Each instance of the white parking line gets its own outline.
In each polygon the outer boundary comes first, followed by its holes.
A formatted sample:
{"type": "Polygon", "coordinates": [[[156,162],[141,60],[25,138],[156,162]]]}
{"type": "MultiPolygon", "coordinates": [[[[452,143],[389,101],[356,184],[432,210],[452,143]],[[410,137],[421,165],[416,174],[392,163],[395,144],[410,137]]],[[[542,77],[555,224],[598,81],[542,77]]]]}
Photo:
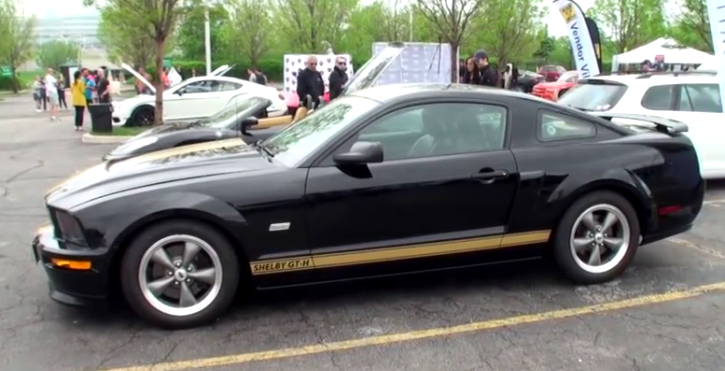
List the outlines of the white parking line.
{"type": "Polygon", "coordinates": [[[717,206],[719,204],[725,204],[725,199],[717,199],[713,200],[706,200],[702,203],[705,205],[717,206]]]}
{"type": "Polygon", "coordinates": [[[686,240],[672,237],[667,239],[669,241],[674,243],[697,251],[717,258],[725,260],[725,254],[706,247],[701,246],[686,240]]]}

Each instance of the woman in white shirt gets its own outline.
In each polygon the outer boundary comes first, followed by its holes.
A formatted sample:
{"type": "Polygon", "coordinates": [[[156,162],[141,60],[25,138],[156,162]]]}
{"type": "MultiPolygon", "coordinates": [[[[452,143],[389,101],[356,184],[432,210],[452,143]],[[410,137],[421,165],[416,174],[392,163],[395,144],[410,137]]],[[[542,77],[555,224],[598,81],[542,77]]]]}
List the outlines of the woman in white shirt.
{"type": "Polygon", "coordinates": [[[57,116],[59,100],[58,89],[58,82],[53,75],[53,69],[49,68],[45,77],[45,86],[47,97],[49,101],[50,105],[50,120],[54,121],[58,119],[57,116]]]}

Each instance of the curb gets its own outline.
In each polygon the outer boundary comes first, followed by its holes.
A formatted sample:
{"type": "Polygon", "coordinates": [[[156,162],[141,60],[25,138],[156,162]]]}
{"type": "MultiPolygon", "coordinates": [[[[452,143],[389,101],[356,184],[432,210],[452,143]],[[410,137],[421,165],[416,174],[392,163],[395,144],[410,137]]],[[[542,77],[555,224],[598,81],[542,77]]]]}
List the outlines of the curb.
{"type": "Polygon", "coordinates": [[[121,143],[133,137],[131,136],[121,136],[99,135],[94,135],[90,133],[85,133],[82,137],[82,143],[106,144],[115,143],[121,143]]]}

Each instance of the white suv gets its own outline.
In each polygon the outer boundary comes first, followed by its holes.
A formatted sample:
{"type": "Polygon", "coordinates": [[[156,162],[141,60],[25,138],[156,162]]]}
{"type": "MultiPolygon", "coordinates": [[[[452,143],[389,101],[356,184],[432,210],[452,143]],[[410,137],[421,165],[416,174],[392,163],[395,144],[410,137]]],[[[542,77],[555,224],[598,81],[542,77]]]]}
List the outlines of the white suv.
{"type": "Polygon", "coordinates": [[[658,116],[672,119],[686,123],[689,129],[686,135],[690,137],[697,150],[703,177],[707,179],[725,178],[725,116],[721,102],[717,75],[713,72],[658,72],[638,75],[603,75],[581,80],[559,99],[558,103],[587,111],[604,111],[614,113],[638,114],[658,116]]]}

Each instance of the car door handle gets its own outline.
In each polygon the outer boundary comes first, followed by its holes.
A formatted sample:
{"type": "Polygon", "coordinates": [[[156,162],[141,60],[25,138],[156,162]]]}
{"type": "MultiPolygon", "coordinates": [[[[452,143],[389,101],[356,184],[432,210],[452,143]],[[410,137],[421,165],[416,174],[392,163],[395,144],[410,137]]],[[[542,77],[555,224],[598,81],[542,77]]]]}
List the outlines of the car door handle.
{"type": "Polygon", "coordinates": [[[473,179],[480,180],[482,183],[487,184],[493,183],[494,181],[507,178],[509,175],[508,171],[504,170],[485,170],[480,172],[472,174],[471,177],[473,179]]]}

